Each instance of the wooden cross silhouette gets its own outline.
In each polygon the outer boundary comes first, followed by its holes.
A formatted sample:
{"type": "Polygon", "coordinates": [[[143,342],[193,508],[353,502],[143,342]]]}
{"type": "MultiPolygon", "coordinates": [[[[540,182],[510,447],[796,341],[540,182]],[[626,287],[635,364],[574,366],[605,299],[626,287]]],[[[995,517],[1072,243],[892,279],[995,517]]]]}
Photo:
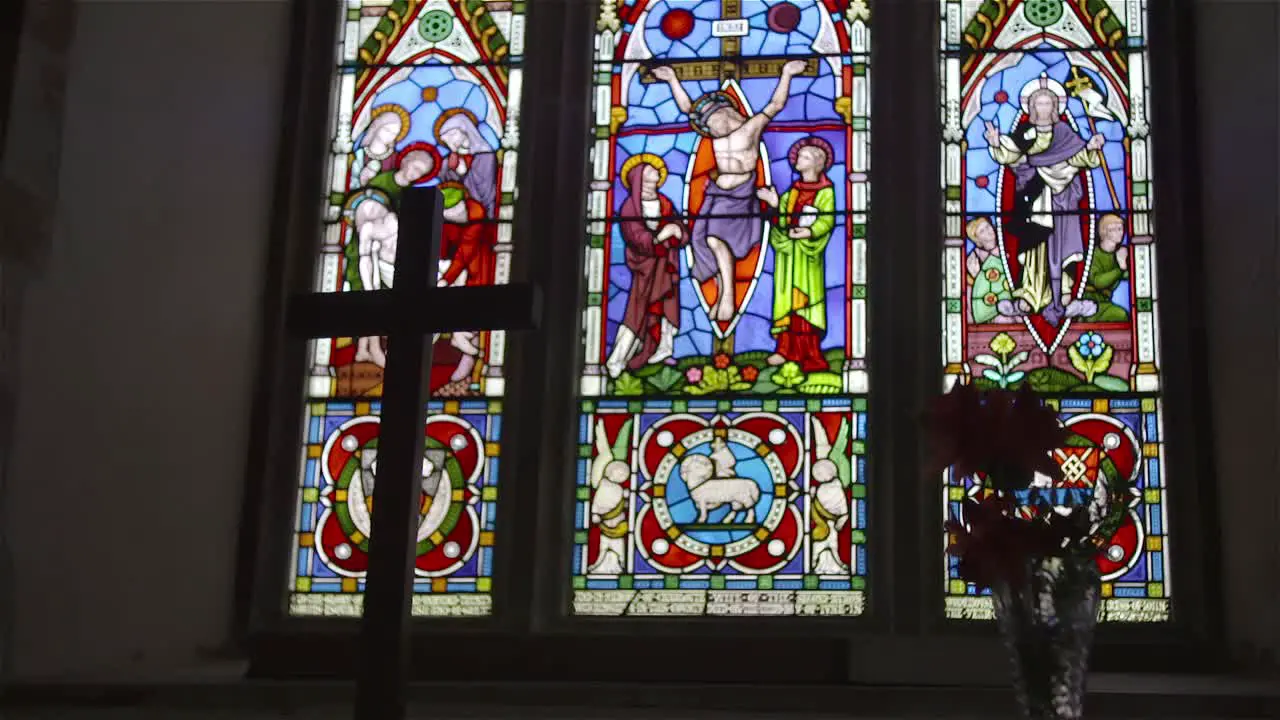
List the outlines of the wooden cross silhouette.
{"type": "Polygon", "coordinates": [[[290,334],[305,338],[387,336],[376,485],[361,631],[361,664],[356,687],[355,717],[359,720],[397,720],[404,717],[407,700],[409,634],[424,452],[424,427],[432,353],[432,333],[466,330],[536,329],[541,317],[541,292],[531,284],[436,288],[443,204],[439,192],[426,188],[405,189],[400,209],[394,285],[391,289],[346,293],[314,293],[293,297],[288,312],[290,334]]]}

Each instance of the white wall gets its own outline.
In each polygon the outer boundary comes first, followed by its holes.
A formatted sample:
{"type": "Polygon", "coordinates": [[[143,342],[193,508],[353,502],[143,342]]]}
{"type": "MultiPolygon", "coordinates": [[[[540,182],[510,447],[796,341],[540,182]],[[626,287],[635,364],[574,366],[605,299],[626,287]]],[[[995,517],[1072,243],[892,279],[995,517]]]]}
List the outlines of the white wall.
{"type": "Polygon", "coordinates": [[[16,671],[25,676],[60,675],[130,664],[163,666],[225,641],[229,624],[232,580],[265,245],[280,112],[287,1],[248,2],[95,2],[82,5],[68,94],[61,190],[62,211],[47,274],[30,292],[25,324],[19,424],[7,530],[18,558],[16,671]]]}
{"type": "MultiPolygon", "coordinates": [[[[287,4],[284,0],[205,2],[101,2],[81,6],[65,135],[61,220],[47,275],[30,293],[23,344],[23,388],[8,530],[18,556],[18,672],[26,677],[74,674],[127,664],[162,667],[190,659],[226,638],[260,287],[278,123],[287,4]]],[[[1204,169],[1208,251],[1198,287],[1163,291],[1203,293],[1208,303],[1216,400],[1214,438],[1222,483],[1233,635],[1262,647],[1280,648],[1275,619],[1280,555],[1277,481],[1277,258],[1276,6],[1203,0],[1209,11],[1199,18],[1204,169]]],[[[1175,482],[1202,481],[1175,467],[1175,482]]]]}

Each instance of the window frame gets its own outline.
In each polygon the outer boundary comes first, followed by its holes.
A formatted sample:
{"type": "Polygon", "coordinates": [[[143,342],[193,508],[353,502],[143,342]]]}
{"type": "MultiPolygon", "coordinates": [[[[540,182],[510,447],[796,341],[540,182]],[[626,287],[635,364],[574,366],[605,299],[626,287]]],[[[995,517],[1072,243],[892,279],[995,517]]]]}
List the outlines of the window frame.
{"type": "MultiPolygon", "coordinates": [[[[924,451],[915,413],[941,385],[937,355],[941,261],[940,119],[937,110],[937,0],[873,0],[871,194],[869,265],[871,391],[868,396],[869,601],[867,614],[856,618],[593,618],[568,615],[574,459],[582,346],[583,248],[595,3],[584,0],[541,0],[527,4],[526,54],[512,276],[543,285],[547,317],[541,332],[511,336],[504,413],[503,501],[499,503],[493,616],[466,620],[419,619],[415,624],[415,653],[427,653],[437,641],[468,638],[464,655],[492,665],[494,652],[512,655],[494,679],[527,679],[541,674],[540,658],[582,648],[579,671],[598,679],[585,648],[602,636],[627,638],[632,673],[663,653],[669,636],[712,642],[742,658],[743,669],[763,658],[830,655],[832,662],[820,675],[831,681],[947,681],[952,652],[996,652],[990,623],[963,623],[943,618],[940,482],[919,466],[924,451]],[[563,187],[583,188],[565,200],[556,195],[563,187]],[[534,219],[533,208],[563,207],[534,219]],[[755,641],[737,640],[748,626],[755,641]],[[921,24],[932,29],[922,44],[921,24]]],[[[235,629],[258,674],[281,676],[327,671],[317,657],[354,641],[356,623],[346,619],[288,617],[283,604],[295,500],[306,341],[283,336],[284,304],[290,293],[310,291],[321,217],[318,211],[329,133],[338,4],[293,0],[285,102],[275,186],[277,206],[267,247],[260,362],[253,410],[239,551],[235,629]]],[[[1094,667],[1137,670],[1190,668],[1207,657],[1215,660],[1221,617],[1216,545],[1216,499],[1211,450],[1193,441],[1209,432],[1203,309],[1182,296],[1161,297],[1164,388],[1164,394],[1167,461],[1177,469],[1168,491],[1175,540],[1176,616],[1170,623],[1151,626],[1104,626],[1099,630],[1094,667]],[[1158,649],[1169,668],[1131,661],[1135,645],[1158,649]]],[[[1195,153],[1173,162],[1181,148],[1195,147],[1194,90],[1178,82],[1193,75],[1190,0],[1170,0],[1148,8],[1159,280],[1166,287],[1184,287],[1201,253],[1195,153]]],[[[785,682],[775,666],[755,680],[785,682]]]]}
{"type": "MultiPolygon", "coordinates": [[[[290,337],[284,332],[287,299],[297,293],[312,293],[322,219],[319,211],[332,133],[336,50],[340,42],[342,4],[293,0],[290,25],[297,29],[290,42],[275,192],[282,200],[273,221],[268,251],[260,366],[256,381],[246,488],[239,545],[241,565],[237,580],[236,631],[240,644],[254,649],[266,643],[273,657],[284,642],[295,640],[306,645],[306,635],[348,637],[355,632],[350,618],[294,617],[288,616],[286,579],[293,539],[289,520],[296,511],[299,443],[302,433],[302,413],[308,340],[290,337]]],[[[505,590],[500,583],[493,593],[494,613],[488,617],[447,620],[417,618],[414,625],[433,625],[451,634],[515,632],[529,623],[517,598],[528,594],[526,574],[515,572],[524,543],[519,542],[521,519],[513,509],[536,499],[533,488],[513,484],[503,495],[511,499],[497,504],[497,524],[513,530],[496,534],[494,575],[511,580],[505,590]]],[[[519,436],[523,422],[513,421],[533,362],[526,362],[527,346],[518,335],[509,342],[506,391],[503,397],[504,445],[515,449],[506,467],[513,468],[537,449],[519,436]]],[[[537,256],[529,249],[545,241],[545,233],[531,223],[532,193],[517,196],[513,222],[512,282],[524,280],[537,256]]],[[[537,159],[548,151],[524,140],[517,169],[517,187],[534,187],[528,176],[537,159]]],[[[524,84],[524,110],[534,105],[529,99],[552,89],[536,78],[550,77],[545,71],[524,84]]],[[[553,23],[532,25],[533,18],[553,13],[526,12],[533,31],[545,37],[557,30],[553,23]]],[[[522,112],[522,135],[527,138],[540,121],[522,112]]],[[[545,119],[554,106],[546,106],[542,113],[545,119]]],[[[529,70],[528,55],[520,64],[529,70]]]]}
{"type": "MultiPolygon", "coordinates": [[[[1173,550],[1174,615],[1167,624],[1102,624],[1097,635],[1098,650],[1146,645],[1174,655],[1177,664],[1196,662],[1196,655],[1214,646],[1221,621],[1220,598],[1207,589],[1221,587],[1214,561],[1217,517],[1215,475],[1211,448],[1195,439],[1210,436],[1210,405],[1208,400],[1203,306],[1189,301],[1188,294],[1160,294],[1160,361],[1166,467],[1174,468],[1167,492],[1173,550]]],[[[1156,288],[1188,288],[1191,268],[1202,264],[1200,197],[1194,180],[1197,153],[1180,153],[1185,148],[1198,148],[1195,124],[1195,89],[1178,80],[1194,77],[1193,4],[1188,0],[1159,2],[1147,1],[1147,54],[1150,79],[1155,208],[1156,288]]],[[[924,613],[924,626],[930,633],[942,630],[966,637],[981,632],[977,624],[944,619],[941,592],[928,596],[937,610],[924,613]]],[[[940,324],[933,318],[927,341],[935,345],[940,333],[940,324]]],[[[942,557],[930,558],[932,577],[942,577],[942,557]]],[[[941,254],[935,251],[931,277],[941,278],[941,254]]],[[[930,150],[932,167],[940,167],[939,143],[930,150]]],[[[941,138],[941,121],[936,112],[932,113],[934,136],[941,138]]],[[[941,193],[934,215],[941,223],[941,193]]],[[[914,0],[914,4],[936,5],[936,0],[914,0]]],[[[930,87],[940,87],[935,68],[930,87]]],[[[934,19],[933,48],[939,23],[934,19]]]]}

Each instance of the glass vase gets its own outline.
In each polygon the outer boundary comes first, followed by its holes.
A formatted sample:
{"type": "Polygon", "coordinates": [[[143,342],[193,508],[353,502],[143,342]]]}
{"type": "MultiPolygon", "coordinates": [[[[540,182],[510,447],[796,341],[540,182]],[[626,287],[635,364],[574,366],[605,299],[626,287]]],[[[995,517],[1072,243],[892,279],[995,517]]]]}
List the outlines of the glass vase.
{"type": "Polygon", "coordinates": [[[997,624],[1012,663],[1013,684],[1022,716],[1028,720],[1078,720],[1083,717],[1086,672],[1096,624],[1100,591],[1100,580],[1097,565],[1091,557],[1041,558],[1029,561],[1026,582],[1017,586],[1001,583],[992,589],[997,624]]]}

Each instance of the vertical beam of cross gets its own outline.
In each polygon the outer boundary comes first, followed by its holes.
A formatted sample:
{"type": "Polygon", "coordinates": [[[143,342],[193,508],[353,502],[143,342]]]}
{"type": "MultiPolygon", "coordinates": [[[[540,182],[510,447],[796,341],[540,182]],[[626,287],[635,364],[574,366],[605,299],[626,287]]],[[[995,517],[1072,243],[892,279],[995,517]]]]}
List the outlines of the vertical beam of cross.
{"type": "MultiPolygon", "coordinates": [[[[399,720],[406,712],[409,657],[409,634],[424,451],[424,431],[432,353],[431,335],[403,323],[388,333],[372,526],[360,638],[362,659],[356,690],[356,720],[399,720]]],[[[442,216],[441,194],[431,189],[410,189],[405,191],[400,212],[400,228],[395,260],[395,284],[390,290],[393,316],[430,312],[416,303],[424,291],[436,286],[442,216]]]]}
{"type": "MultiPolygon", "coordinates": [[[[721,47],[723,57],[721,71],[721,82],[736,78],[738,71],[735,63],[741,52],[741,38],[737,35],[722,38],[721,47]]],[[[721,20],[728,20],[741,19],[741,0],[721,0],[721,20]]]]}
{"type": "Polygon", "coordinates": [[[541,320],[542,296],[539,287],[525,282],[505,285],[437,288],[437,278],[441,241],[442,201],[435,189],[409,188],[402,195],[392,289],[347,293],[308,293],[290,299],[287,328],[292,335],[308,338],[387,336],[387,347],[369,556],[360,639],[360,666],[356,692],[356,720],[400,720],[406,711],[410,628],[424,457],[426,406],[429,399],[433,333],[467,330],[479,331],[537,329],[541,320]]]}

